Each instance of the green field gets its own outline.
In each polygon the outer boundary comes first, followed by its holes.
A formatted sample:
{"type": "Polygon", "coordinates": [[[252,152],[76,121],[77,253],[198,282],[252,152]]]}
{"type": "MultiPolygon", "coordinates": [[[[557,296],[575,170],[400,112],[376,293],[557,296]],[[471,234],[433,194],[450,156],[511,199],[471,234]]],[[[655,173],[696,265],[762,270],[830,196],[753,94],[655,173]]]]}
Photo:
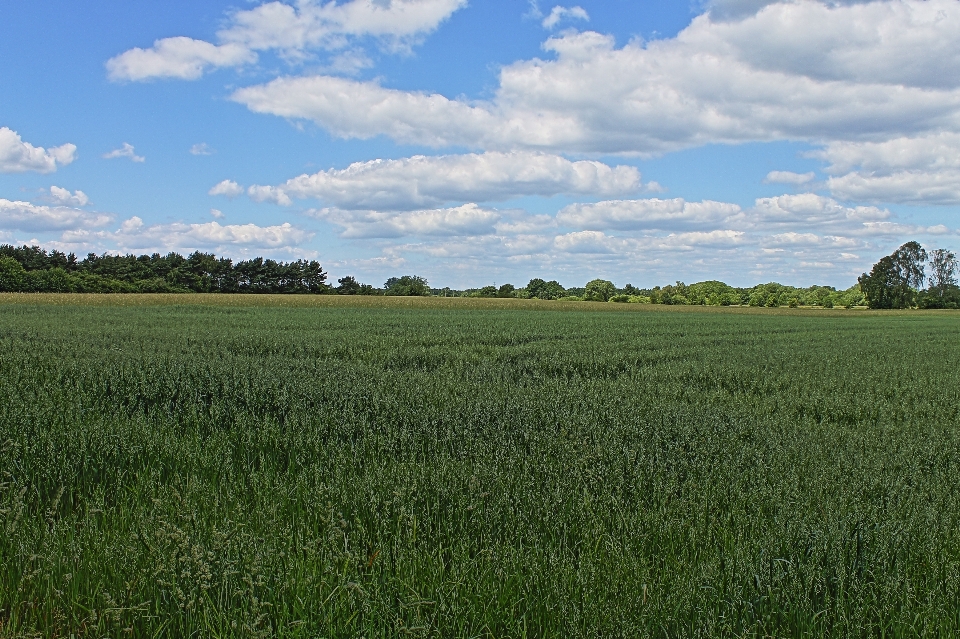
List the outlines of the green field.
{"type": "Polygon", "coordinates": [[[0,295],[0,636],[89,637],[677,637],[722,636],[946,637],[960,634],[960,319],[956,313],[725,309],[530,301],[228,296],[54,296],[0,295]]]}

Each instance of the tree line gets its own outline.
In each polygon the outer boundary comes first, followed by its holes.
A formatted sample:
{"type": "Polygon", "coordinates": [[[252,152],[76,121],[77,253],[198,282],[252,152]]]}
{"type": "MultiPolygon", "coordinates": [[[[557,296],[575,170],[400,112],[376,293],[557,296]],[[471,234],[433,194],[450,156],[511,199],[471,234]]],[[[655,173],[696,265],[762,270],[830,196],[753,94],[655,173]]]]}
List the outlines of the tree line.
{"type": "Polygon", "coordinates": [[[38,246],[22,246],[0,245],[0,291],[13,292],[148,293],[286,293],[317,294],[329,291],[326,273],[317,261],[299,260],[285,263],[259,257],[236,262],[210,253],[195,252],[186,257],[176,253],[144,255],[89,255],[80,261],[75,255],[53,250],[48,252],[38,246]]]}
{"type": "Polygon", "coordinates": [[[829,286],[793,287],[773,282],[744,288],[731,286],[723,282],[714,280],[687,284],[682,282],[650,288],[639,288],[629,284],[619,288],[610,280],[594,279],[582,287],[564,288],[557,280],[546,281],[535,277],[525,287],[517,288],[510,284],[458,291],[449,291],[449,294],[473,297],[511,297],[550,300],[678,305],[745,306],[765,307],[796,306],[852,307],[865,304],[865,300],[857,285],[845,290],[839,290],[829,286]]]}
{"type": "Polygon", "coordinates": [[[565,288],[558,281],[533,278],[522,288],[507,284],[462,290],[430,288],[427,279],[413,274],[389,278],[381,287],[359,282],[353,275],[338,279],[336,287],[327,283],[327,274],[316,260],[283,262],[260,258],[237,261],[198,251],[185,257],[177,253],[142,255],[89,254],[81,260],[74,255],[33,246],[0,245],[0,292],[178,293],[268,293],[509,298],[651,304],[773,307],[790,306],[897,308],[959,308],[960,294],[956,278],[958,266],[956,255],[945,249],[926,251],[916,242],[908,242],[880,261],[853,286],[842,291],[830,286],[792,287],[773,282],[744,288],[713,280],[686,285],[682,282],[642,289],[629,284],[618,288],[610,280],[594,279],[582,287],[565,288]]]}

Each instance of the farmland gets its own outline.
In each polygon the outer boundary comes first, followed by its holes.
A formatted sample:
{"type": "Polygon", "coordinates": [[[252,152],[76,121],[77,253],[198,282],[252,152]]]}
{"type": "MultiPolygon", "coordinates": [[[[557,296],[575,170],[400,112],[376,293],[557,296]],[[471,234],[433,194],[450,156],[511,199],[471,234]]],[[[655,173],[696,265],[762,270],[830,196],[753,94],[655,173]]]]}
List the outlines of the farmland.
{"type": "Polygon", "coordinates": [[[733,309],[539,301],[308,297],[7,295],[0,297],[0,636],[441,637],[951,636],[960,631],[960,318],[948,311],[733,309]]]}

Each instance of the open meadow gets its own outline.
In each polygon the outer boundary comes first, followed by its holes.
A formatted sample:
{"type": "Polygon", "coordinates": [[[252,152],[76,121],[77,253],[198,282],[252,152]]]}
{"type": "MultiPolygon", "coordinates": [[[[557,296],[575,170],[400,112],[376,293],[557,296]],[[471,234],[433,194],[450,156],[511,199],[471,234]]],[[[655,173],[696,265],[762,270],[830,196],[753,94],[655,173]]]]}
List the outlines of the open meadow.
{"type": "Polygon", "coordinates": [[[945,637],[960,634],[960,316],[954,312],[670,307],[632,304],[317,296],[1,295],[0,300],[0,636],[89,637],[945,637]]]}

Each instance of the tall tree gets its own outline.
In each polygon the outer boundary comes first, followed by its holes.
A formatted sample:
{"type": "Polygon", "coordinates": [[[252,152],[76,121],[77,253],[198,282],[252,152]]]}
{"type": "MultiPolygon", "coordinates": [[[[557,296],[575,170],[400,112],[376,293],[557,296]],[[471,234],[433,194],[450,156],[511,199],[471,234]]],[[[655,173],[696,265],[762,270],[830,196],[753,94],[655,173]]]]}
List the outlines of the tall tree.
{"type": "Polygon", "coordinates": [[[957,285],[956,275],[958,264],[956,256],[948,250],[943,248],[931,251],[929,264],[930,268],[930,290],[942,301],[950,288],[957,285]]]}
{"type": "Polygon", "coordinates": [[[899,296],[903,307],[912,306],[917,292],[921,289],[925,280],[924,266],[927,259],[927,253],[918,242],[912,241],[901,246],[891,255],[897,270],[899,289],[899,296]]]}
{"type": "Polygon", "coordinates": [[[871,308],[907,308],[913,306],[919,289],[925,280],[924,263],[927,258],[926,252],[919,243],[912,241],[901,246],[891,255],[883,258],[873,266],[870,274],[864,274],[857,280],[871,308]]]}

